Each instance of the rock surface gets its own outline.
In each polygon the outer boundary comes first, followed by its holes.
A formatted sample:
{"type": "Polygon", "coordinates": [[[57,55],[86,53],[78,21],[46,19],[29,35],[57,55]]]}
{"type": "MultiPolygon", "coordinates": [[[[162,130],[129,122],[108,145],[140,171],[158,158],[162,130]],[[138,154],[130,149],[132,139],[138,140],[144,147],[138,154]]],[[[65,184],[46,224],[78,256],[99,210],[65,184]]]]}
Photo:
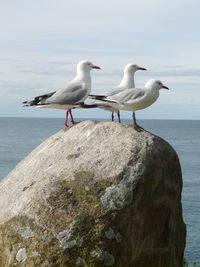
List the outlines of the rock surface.
{"type": "Polygon", "coordinates": [[[84,121],[66,131],[61,131],[48,139],[27,156],[0,184],[0,267],[12,266],[36,266],[47,267],[65,266],[69,267],[82,266],[95,267],[105,266],[128,267],[182,267],[186,230],[182,215],[181,197],[182,185],[181,171],[178,158],[172,147],[162,139],[146,131],[136,132],[131,126],[107,122],[84,121]]]}

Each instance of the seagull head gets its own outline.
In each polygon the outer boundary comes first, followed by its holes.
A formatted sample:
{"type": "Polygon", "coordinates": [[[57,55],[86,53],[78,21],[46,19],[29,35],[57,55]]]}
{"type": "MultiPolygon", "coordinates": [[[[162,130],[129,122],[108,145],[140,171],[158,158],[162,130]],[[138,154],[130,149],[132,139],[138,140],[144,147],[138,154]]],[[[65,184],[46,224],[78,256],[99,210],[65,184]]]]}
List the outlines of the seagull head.
{"type": "Polygon", "coordinates": [[[140,70],[146,71],[147,69],[143,67],[137,66],[139,65],[132,63],[130,63],[126,65],[124,71],[128,73],[133,74],[137,71],[140,70]]]}
{"type": "Polygon", "coordinates": [[[88,72],[92,70],[93,69],[100,69],[100,67],[93,64],[92,62],[88,61],[80,61],[77,66],[77,72],[84,71],[84,72],[88,72]]]}
{"type": "Polygon", "coordinates": [[[170,89],[161,82],[161,81],[155,79],[151,79],[145,84],[145,88],[146,87],[150,89],[159,90],[163,88],[168,90],[170,89]]]}

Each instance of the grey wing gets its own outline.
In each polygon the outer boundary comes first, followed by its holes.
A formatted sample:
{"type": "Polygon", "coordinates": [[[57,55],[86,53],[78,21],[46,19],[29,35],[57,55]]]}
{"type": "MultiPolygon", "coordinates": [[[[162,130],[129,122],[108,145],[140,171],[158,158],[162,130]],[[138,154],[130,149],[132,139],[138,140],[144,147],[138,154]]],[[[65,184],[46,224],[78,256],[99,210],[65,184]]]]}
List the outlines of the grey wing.
{"type": "Polygon", "coordinates": [[[135,88],[131,89],[127,89],[122,91],[121,92],[110,97],[108,97],[109,100],[113,100],[119,103],[123,104],[127,103],[127,104],[131,101],[136,101],[140,99],[145,96],[145,89],[139,88],[135,88]]]}
{"type": "Polygon", "coordinates": [[[119,93],[124,90],[121,88],[114,88],[108,92],[104,95],[109,96],[111,96],[119,93]]]}
{"type": "Polygon", "coordinates": [[[145,94],[145,90],[142,90],[138,91],[138,92],[134,94],[132,99],[138,99],[142,98],[145,94]]]}
{"type": "Polygon", "coordinates": [[[86,99],[88,92],[87,88],[86,88],[85,84],[78,84],[76,85],[72,84],[67,87],[67,88],[59,90],[51,97],[46,100],[48,101],[45,101],[45,104],[56,104],[65,105],[69,104],[70,105],[77,104],[84,101],[86,99]]]}

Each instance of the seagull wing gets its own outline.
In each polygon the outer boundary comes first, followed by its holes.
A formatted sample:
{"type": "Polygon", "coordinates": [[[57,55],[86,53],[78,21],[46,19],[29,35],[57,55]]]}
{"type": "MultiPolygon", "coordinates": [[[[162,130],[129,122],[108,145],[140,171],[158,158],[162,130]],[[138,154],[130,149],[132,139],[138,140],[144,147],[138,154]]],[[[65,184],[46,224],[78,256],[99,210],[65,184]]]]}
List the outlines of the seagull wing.
{"type": "Polygon", "coordinates": [[[141,88],[135,88],[131,89],[128,89],[124,90],[117,94],[110,96],[106,97],[105,101],[106,100],[108,102],[113,102],[125,105],[128,104],[130,104],[137,101],[143,99],[141,98],[145,97],[146,93],[145,89],[141,88]]]}
{"type": "Polygon", "coordinates": [[[86,89],[85,83],[81,83],[79,84],[71,84],[66,88],[50,93],[49,93],[35,97],[33,100],[29,101],[25,101],[23,102],[24,106],[43,106],[52,104],[63,105],[70,105],[82,103],[87,98],[88,92],[87,87],[86,89]]]}
{"type": "Polygon", "coordinates": [[[49,93],[35,97],[34,99],[29,101],[25,101],[23,102],[24,106],[33,106],[37,105],[42,102],[43,102],[56,93],[56,91],[49,93]]]}
{"type": "Polygon", "coordinates": [[[88,95],[88,91],[86,86],[85,83],[82,83],[78,84],[70,84],[67,88],[58,90],[57,92],[45,101],[45,104],[52,104],[69,105],[78,104],[83,102],[87,97],[88,95]]]}

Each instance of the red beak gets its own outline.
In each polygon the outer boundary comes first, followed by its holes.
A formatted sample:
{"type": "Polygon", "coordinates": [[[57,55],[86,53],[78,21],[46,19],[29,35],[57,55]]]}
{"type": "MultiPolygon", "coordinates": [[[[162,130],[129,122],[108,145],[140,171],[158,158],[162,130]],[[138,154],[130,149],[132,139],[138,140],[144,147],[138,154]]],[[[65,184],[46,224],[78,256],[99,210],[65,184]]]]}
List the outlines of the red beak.
{"type": "Polygon", "coordinates": [[[95,66],[95,65],[91,68],[98,69],[102,69],[98,66],[95,66]]]}

